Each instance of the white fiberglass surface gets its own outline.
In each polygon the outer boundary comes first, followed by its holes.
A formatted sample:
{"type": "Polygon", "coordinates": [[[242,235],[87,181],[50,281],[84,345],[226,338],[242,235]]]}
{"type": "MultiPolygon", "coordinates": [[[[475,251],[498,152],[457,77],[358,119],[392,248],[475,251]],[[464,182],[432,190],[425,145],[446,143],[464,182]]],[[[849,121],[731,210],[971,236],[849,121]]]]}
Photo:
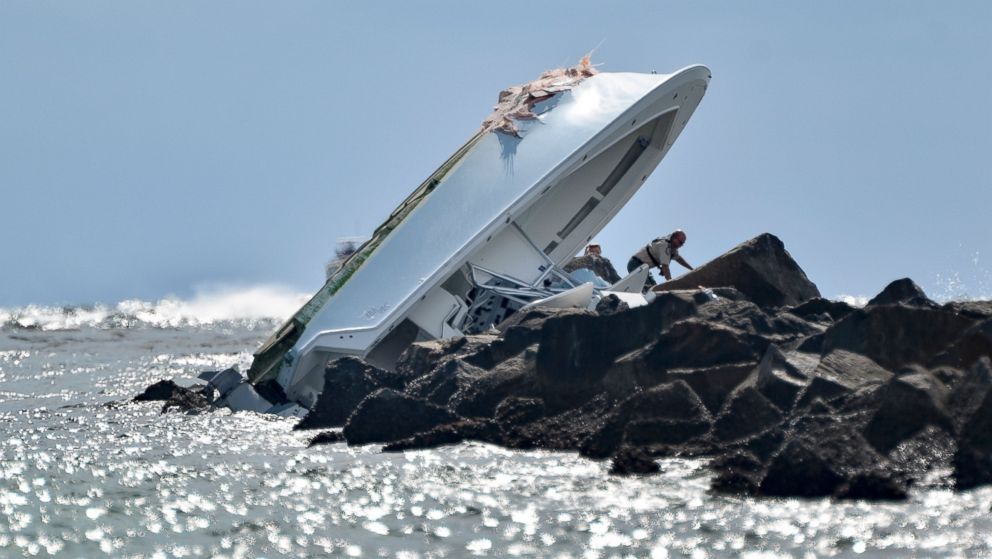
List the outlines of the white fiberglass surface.
{"type": "Polygon", "coordinates": [[[520,123],[522,140],[495,133],[487,134],[443,180],[431,196],[396,228],[340,291],[326,303],[308,326],[311,336],[304,336],[299,345],[305,345],[316,331],[377,327],[423,284],[431,279],[449,259],[496,220],[553,169],[669,76],[641,74],[600,74],[586,80],[570,92],[565,92],[555,107],[534,121],[520,123]]]}

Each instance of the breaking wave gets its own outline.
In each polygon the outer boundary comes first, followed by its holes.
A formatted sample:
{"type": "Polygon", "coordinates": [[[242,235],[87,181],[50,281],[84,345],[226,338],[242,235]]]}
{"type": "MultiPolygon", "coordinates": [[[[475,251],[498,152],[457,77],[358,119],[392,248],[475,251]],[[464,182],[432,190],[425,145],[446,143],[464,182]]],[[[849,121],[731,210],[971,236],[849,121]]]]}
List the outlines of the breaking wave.
{"type": "Polygon", "coordinates": [[[261,285],[248,287],[215,286],[196,289],[194,296],[188,299],[169,297],[157,301],[125,300],[114,305],[52,306],[30,305],[18,308],[0,308],[0,324],[3,328],[51,330],[73,330],[88,327],[106,329],[144,327],[160,327],[165,328],[195,326],[229,325],[250,326],[272,326],[287,319],[310,297],[281,286],[261,285]]]}

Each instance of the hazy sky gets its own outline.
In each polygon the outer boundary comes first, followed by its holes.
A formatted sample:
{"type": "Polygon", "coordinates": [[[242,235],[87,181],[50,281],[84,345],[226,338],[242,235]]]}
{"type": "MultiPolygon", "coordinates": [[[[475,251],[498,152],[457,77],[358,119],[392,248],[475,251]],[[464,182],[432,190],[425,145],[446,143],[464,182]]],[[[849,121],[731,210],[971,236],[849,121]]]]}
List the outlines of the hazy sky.
{"type": "Polygon", "coordinates": [[[910,276],[932,295],[992,296],[992,172],[992,2],[538,2],[523,4],[483,2],[50,2],[0,0],[0,306],[105,302],[189,295],[197,286],[279,284],[304,292],[316,291],[337,237],[366,234],[479,127],[504,87],[534,79],[543,69],[572,64],[591,49],[601,71],[670,71],[699,62],[712,68],[712,79],[706,97],[672,150],[638,194],[597,239],[619,267],[643,242],[679,226],[689,232],[684,257],[698,265],[761,232],[776,233],[825,296],[874,295],[893,279],[910,276]]]}

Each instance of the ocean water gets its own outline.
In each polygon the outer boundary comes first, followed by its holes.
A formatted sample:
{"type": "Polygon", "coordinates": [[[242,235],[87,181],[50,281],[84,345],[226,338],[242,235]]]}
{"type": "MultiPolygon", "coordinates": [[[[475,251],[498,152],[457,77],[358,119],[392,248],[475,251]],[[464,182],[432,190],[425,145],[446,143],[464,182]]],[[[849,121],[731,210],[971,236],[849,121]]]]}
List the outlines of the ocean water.
{"type": "Polygon", "coordinates": [[[249,365],[251,352],[300,301],[287,294],[257,293],[206,295],[194,301],[125,302],[112,307],[0,309],[0,557],[509,557],[992,557],[992,488],[956,493],[937,483],[917,487],[906,503],[835,502],[830,500],[756,499],[711,494],[705,460],[662,460],[660,476],[620,478],[607,475],[608,463],[588,461],[573,453],[513,451],[477,443],[403,453],[382,453],[378,446],[350,448],[343,444],[306,448],[311,433],[292,431],[294,420],[221,410],[197,415],[160,414],[161,403],[132,403],[128,400],[153,382],[167,377],[191,385],[199,371],[249,365]]]}

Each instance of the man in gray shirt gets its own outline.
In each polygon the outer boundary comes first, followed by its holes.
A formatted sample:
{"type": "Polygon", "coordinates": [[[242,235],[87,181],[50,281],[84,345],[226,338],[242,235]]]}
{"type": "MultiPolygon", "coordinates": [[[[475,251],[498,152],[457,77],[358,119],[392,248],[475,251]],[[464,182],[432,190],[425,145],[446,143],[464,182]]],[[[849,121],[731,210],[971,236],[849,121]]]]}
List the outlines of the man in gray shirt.
{"type": "MultiPolygon", "coordinates": [[[[686,233],[681,230],[677,230],[667,236],[657,238],[643,247],[628,261],[627,268],[628,272],[632,272],[643,264],[647,264],[651,267],[658,267],[667,281],[672,279],[669,263],[674,260],[689,270],[694,269],[677,251],[686,243],[686,233]]],[[[646,287],[656,284],[649,275],[646,287]]]]}

